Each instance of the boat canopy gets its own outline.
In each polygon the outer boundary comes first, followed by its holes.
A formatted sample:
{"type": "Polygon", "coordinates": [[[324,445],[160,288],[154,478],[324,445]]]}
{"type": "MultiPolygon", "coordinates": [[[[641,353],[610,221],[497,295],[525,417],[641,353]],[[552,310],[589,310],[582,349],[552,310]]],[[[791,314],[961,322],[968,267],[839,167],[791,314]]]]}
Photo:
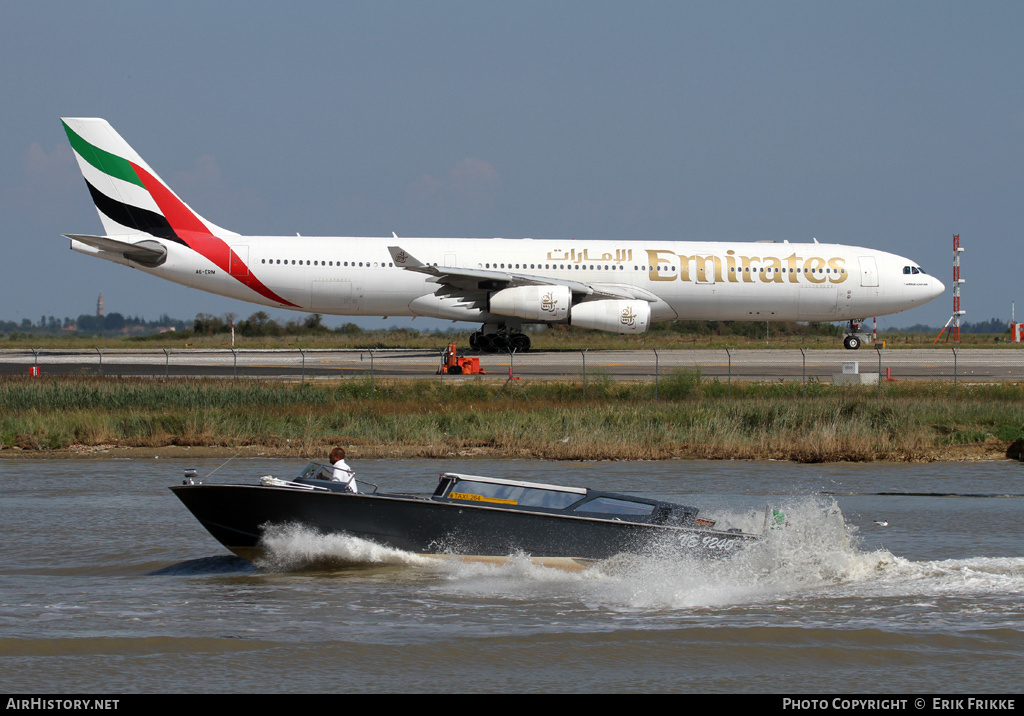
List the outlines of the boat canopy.
{"type": "Polygon", "coordinates": [[[583,495],[587,493],[587,488],[570,487],[500,478],[478,476],[455,473],[442,473],[441,478],[442,480],[447,477],[459,480],[466,480],[520,487],[541,489],[575,493],[583,495]]]}
{"type": "Polygon", "coordinates": [[[507,506],[536,507],[551,509],[563,509],[585,498],[588,493],[587,489],[543,484],[496,478],[449,473],[442,473],[435,497],[507,506]]]}
{"type": "Polygon", "coordinates": [[[585,488],[561,486],[515,480],[450,473],[442,473],[434,499],[478,504],[504,508],[562,512],[562,514],[583,517],[631,520],[643,522],[689,524],[697,514],[698,509],[669,503],[613,493],[599,492],[585,488]]]}

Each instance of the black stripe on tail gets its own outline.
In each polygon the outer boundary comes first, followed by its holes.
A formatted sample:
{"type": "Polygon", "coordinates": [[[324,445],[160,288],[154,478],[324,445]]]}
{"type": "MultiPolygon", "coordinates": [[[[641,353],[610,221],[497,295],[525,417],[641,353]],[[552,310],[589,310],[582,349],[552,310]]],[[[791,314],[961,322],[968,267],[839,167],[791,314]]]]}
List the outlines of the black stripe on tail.
{"type": "Polygon", "coordinates": [[[93,200],[99,211],[117,223],[157,237],[173,241],[185,245],[183,241],[177,236],[165,217],[158,213],[132,206],[108,197],[86,180],[87,185],[93,200]]]}

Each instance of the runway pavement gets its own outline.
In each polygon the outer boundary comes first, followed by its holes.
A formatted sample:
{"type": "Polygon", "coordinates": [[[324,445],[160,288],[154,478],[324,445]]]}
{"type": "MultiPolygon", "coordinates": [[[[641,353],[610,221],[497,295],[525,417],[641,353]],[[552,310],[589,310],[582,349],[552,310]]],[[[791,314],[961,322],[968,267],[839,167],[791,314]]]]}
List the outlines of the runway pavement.
{"type": "MultiPolygon", "coordinates": [[[[1010,347],[994,349],[876,349],[869,347],[858,350],[741,349],[634,350],[612,351],[533,351],[521,354],[476,354],[487,378],[507,379],[510,369],[520,378],[578,380],[582,379],[647,380],[668,376],[678,370],[697,369],[703,377],[725,380],[832,380],[833,375],[844,373],[844,363],[856,362],[858,372],[880,374],[883,380],[937,380],[1000,381],[1024,379],[1024,349],[1010,347]]],[[[189,349],[95,350],[0,350],[0,375],[28,375],[35,365],[43,375],[82,376],[108,375],[163,377],[254,377],[291,380],[376,376],[392,378],[426,378],[436,376],[441,362],[441,350],[358,350],[304,349],[264,350],[193,350],[189,349]]],[[[444,376],[448,380],[468,380],[476,376],[444,376]]]]}

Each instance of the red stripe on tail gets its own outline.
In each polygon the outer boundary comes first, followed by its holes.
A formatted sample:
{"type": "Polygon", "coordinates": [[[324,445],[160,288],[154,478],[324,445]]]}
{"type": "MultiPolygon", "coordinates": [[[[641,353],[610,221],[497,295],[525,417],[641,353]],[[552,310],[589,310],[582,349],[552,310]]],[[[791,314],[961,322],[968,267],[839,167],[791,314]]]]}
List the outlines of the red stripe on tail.
{"type": "Polygon", "coordinates": [[[298,305],[284,299],[272,291],[256,278],[241,259],[227,244],[224,240],[212,234],[202,221],[192,212],[166,187],[153,176],[136,164],[132,163],[133,168],[154,200],[175,233],[189,247],[202,255],[244,285],[268,299],[297,308],[298,305]],[[240,267],[246,267],[246,275],[235,275],[240,267]]]}

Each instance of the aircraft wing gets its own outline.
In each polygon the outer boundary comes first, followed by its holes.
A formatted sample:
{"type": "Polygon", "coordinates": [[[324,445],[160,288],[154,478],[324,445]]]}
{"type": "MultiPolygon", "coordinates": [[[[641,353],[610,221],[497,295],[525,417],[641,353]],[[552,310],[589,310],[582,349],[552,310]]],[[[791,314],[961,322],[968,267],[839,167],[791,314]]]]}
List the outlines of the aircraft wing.
{"type": "Polygon", "coordinates": [[[520,286],[558,285],[567,287],[575,295],[645,300],[651,302],[659,301],[655,295],[641,288],[625,285],[582,282],[501,270],[489,270],[435,265],[423,263],[398,246],[389,246],[389,251],[395,264],[402,268],[432,276],[432,280],[443,288],[438,293],[442,295],[457,296],[467,299],[475,298],[472,294],[520,286]]]}

